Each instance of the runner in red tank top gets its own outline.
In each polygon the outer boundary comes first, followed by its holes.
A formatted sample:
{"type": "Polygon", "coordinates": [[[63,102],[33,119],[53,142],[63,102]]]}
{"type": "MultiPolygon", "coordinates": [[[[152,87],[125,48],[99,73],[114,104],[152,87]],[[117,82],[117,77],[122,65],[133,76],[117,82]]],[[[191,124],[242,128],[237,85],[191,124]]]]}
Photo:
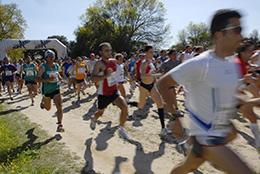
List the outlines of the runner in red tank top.
{"type": "Polygon", "coordinates": [[[103,43],[99,45],[99,52],[101,56],[101,60],[97,61],[94,67],[92,74],[92,78],[91,78],[94,83],[98,83],[98,87],[97,91],[98,95],[98,109],[91,121],[91,122],[90,126],[93,131],[95,129],[98,118],[102,116],[107,106],[112,103],[119,107],[121,111],[120,115],[120,119],[119,134],[121,137],[128,140],[130,138],[129,137],[124,128],[125,123],[127,119],[128,114],[128,110],[127,105],[125,100],[119,93],[117,87],[116,70],[117,66],[116,61],[115,59],[109,59],[111,58],[112,48],[110,44],[108,43],[103,43]]]}
{"type": "MultiPolygon", "coordinates": [[[[249,65],[248,62],[253,54],[254,46],[252,42],[248,40],[244,40],[238,50],[238,55],[235,60],[235,63],[238,64],[240,72],[241,72],[241,78],[244,78],[245,83],[249,83],[247,79],[251,78],[251,74],[248,74],[249,65]]],[[[253,134],[255,138],[255,144],[259,151],[260,153],[260,133],[259,128],[257,124],[257,116],[253,110],[254,106],[253,104],[245,104],[239,108],[239,110],[245,118],[246,117],[251,122],[250,127],[253,134]]],[[[253,93],[253,98],[258,98],[259,96],[259,89],[254,84],[250,84],[245,87],[246,88],[241,89],[243,93],[243,91],[249,91],[252,95],[253,93]]]]}

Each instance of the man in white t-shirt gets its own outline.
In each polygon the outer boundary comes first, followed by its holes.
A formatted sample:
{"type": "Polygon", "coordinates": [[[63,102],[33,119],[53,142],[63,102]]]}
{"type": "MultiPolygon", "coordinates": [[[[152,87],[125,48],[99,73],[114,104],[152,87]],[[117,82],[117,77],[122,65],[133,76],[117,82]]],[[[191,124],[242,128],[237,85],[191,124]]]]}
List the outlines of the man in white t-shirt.
{"type": "Polygon", "coordinates": [[[192,58],[193,58],[192,51],[192,47],[188,45],[188,46],[185,47],[185,51],[181,54],[179,59],[183,61],[184,62],[192,58]]]}
{"type": "Polygon", "coordinates": [[[115,59],[117,60],[116,77],[118,84],[118,89],[121,95],[126,99],[126,91],[124,86],[125,80],[125,76],[124,61],[123,63],[124,59],[124,58],[123,54],[119,53],[115,55],[115,59]]]}
{"type": "MultiPolygon", "coordinates": [[[[233,10],[224,9],[216,12],[212,20],[210,30],[215,47],[211,50],[203,53],[195,58],[189,60],[178,66],[166,74],[159,80],[158,85],[159,90],[169,109],[174,111],[170,87],[178,83],[184,86],[187,91],[186,96],[186,107],[190,116],[190,133],[192,146],[184,163],[172,170],[171,174],[182,173],[188,173],[194,171],[204,162],[208,161],[215,166],[228,173],[234,173],[239,174],[252,173],[251,169],[232,151],[225,145],[236,137],[236,132],[230,120],[235,115],[236,111],[237,102],[236,98],[237,88],[239,84],[239,73],[235,64],[228,59],[238,47],[242,39],[240,21],[241,16],[238,12],[233,10]]],[[[175,118],[175,124],[172,131],[179,138],[183,135],[181,123],[178,118],[175,118]]]]}
{"type": "Polygon", "coordinates": [[[88,60],[87,65],[88,69],[87,78],[87,82],[89,87],[92,86],[91,77],[92,72],[96,63],[97,62],[96,57],[94,53],[91,53],[90,56],[90,60],[88,60]]]}

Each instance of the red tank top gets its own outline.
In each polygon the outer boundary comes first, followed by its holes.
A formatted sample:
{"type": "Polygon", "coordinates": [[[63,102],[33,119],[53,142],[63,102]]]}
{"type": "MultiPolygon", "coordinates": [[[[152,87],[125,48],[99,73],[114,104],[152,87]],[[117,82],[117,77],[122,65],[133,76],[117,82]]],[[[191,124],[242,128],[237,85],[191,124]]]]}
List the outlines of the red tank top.
{"type": "Polygon", "coordinates": [[[137,73],[137,79],[140,79],[141,75],[140,76],[140,71],[142,60],[138,60],[136,64],[137,71],[136,69],[137,73]]]}
{"type": "Polygon", "coordinates": [[[113,71],[113,72],[110,77],[107,78],[99,82],[98,93],[99,95],[110,96],[117,92],[118,88],[117,90],[116,72],[117,67],[116,60],[114,59],[110,59],[106,62],[103,63],[106,65],[105,74],[108,72],[108,69],[112,69],[113,71]]]}
{"type": "Polygon", "coordinates": [[[242,77],[248,73],[248,67],[247,69],[248,64],[239,57],[237,57],[239,56],[235,57],[234,63],[235,63],[239,66],[240,72],[242,77]]]}

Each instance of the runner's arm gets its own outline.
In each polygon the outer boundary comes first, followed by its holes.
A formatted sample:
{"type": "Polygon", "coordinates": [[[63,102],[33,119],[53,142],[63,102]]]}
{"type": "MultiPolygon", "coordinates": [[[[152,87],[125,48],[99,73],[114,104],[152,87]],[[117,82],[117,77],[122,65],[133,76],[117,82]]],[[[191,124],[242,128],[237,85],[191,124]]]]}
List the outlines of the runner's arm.
{"type": "Polygon", "coordinates": [[[94,67],[92,74],[91,79],[93,82],[94,83],[96,83],[103,80],[107,78],[109,76],[107,74],[103,75],[99,75],[99,74],[101,67],[100,62],[97,62],[94,67]]]}
{"type": "Polygon", "coordinates": [[[50,82],[50,79],[43,79],[42,76],[45,70],[43,67],[40,67],[39,72],[37,77],[37,81],[40,82],[50,82]]]}

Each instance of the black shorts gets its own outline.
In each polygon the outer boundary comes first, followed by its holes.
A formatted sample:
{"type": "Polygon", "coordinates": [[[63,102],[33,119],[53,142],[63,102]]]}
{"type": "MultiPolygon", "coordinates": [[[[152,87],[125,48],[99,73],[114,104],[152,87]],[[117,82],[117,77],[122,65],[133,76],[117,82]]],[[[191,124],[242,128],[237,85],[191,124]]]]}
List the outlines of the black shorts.
{"type": "Polygon", "coordinates": [[[98,109],[101,110],[105,109],[108,105],[114,102],[119,96],[118,92],[114,93],[114,94],[110,96],[98,95],[98,109]]]}
{"type": "Polygon", "coordinates": [[[37,84],[36,81],[26,81],[25,79],[25,85],[36,85],[37,84]]]}
{"type": "Polygon", "coordinates": [[[21,75],[19,74],[14,75],[17,77],[15,78],[21,78],[21,75]]]}
{"type": "Polygon", "coordinates": [[[209,136],[204,139],[202,140],[204,141],[199,140],[198,137],[194,136],[191,137],[192,143],[192,149],[191,149],[193,154],[198,157],[202,157],[203,153],[203,147],[211,147],[225,145],[225,138],[223,137],[209,136]]]}
{"type": "Polygon", "coordinates": [[[10,82],[13,83],[14,81],[14,77],[12,76],[7,76],[9,77],[4,77],[3,81],[5,85],[6,82],[10,82]]]}
{"type": "Polygon", "coordinates": [[[120,84],[124,84],[126,82],[122,81],[124,82],[117,82],[120,84]]]}
{"type": "Polygon", "coordinates": [[[150,84],[145,84],[142,82],[140,82],[140,86],[141,86],[146,89],[147,89],[150,93],[154,85],[154,83],[150,84]]]}
{"type": "Polygon", "coordinates": [[[60,89],[56,90],[48,94],[44,94],[45,97],[48,97],[52,99],[57,95],[60,94],[60,90],[58,90],[60,89]]]}
{"type": "Polygon", "coordinates": [[[77,80],[76,78],[76,83],[79,84],[84,82],[84,79],[80,80],[77,80]]]}

